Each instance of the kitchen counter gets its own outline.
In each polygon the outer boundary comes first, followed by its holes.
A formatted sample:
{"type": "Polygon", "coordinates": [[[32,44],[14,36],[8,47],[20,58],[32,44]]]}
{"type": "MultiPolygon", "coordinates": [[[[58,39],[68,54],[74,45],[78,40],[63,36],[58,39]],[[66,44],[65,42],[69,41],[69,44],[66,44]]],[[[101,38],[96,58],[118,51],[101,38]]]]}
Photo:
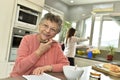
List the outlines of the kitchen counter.
{"type": "Polygon", "coordinates": [[[77,55],[74,57],[87,59],[91,60],[103,62],[115,64],[120,66],[120,61],[119,60],[115,60],[109,61],[102,57],[96,56],[95,58],[91,58],[91,59],[86,56],[88,55],[77,55]]]}
{"type": "Polygon", "coordinates": [[[120,66],[120,52],[117,52],[115,53],[112,61],[108,61],[106,58],[106,57],[108,54],[108,52],[104,50],[100,50],[100,53],[102,53],[95,56],[97,57],[93,58],[90,58],[92,59],[88,58],[86,51],[88,49],[85,47],[77,47],[76,49],[76,53],[75,57],[80,58],[91,60],[102,62],[106,63],[110,63],[115,64],[120,66]],[[82,54],[77,52],[78,50],[81,51],[83,51],[82,54]],[[83,52],[84,52],[84,53],[83,54],[83,52]]]}

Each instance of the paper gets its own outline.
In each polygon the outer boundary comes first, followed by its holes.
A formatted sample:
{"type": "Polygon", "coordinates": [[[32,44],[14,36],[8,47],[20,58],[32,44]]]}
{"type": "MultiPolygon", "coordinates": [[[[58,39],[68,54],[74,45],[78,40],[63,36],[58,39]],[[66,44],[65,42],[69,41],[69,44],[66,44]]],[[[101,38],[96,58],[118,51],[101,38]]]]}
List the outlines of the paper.
{"type": "Polygon", "coordinates": [[[28,80],[62,80],[60,79],[55,77],[45,73],[44,73],[40,75],[24,75],[22,76],[28,80]]]}

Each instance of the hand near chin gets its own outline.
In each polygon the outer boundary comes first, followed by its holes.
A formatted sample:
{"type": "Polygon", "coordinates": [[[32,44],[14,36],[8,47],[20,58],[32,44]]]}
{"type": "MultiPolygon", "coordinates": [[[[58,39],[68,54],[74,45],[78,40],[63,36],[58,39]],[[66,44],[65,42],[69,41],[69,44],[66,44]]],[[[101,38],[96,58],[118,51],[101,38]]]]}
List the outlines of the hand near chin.
{"type": "Polygon", "coordinates": [[[50,49],[53,42],[54,41],[50,40],[46,43],[40,43],[40,45],[38,49],[36,50],[36,54],[39,55],[39,56],[43,54],[50,49]]]}

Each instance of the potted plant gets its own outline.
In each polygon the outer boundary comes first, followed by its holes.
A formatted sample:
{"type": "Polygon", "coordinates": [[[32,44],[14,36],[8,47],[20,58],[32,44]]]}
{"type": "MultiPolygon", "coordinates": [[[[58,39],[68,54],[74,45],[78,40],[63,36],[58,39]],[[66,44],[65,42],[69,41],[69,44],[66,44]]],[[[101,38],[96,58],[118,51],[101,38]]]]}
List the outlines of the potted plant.
{"type": "Polygon", "coordinates": [[[107,48],[108,51],[107,60],[112,61],[113,60],[113,56],[115,53],[115,47],[113,45],[109,45],[107,48]]]}

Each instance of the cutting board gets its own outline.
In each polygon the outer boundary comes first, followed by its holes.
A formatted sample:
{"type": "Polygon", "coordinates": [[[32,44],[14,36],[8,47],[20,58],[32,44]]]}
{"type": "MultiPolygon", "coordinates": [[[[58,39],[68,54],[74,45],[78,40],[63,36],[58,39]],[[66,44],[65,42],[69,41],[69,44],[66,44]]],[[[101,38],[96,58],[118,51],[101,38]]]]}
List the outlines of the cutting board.
{"type": "Polygon", "coordinates": [[[111,75],[116,77],[120,77],[120,72],[118,73],[110,71],[107,69],[94,65],[93,64],[92,69],[93,69],[97,71],[99,71],[103,73],[111,75]]]}

